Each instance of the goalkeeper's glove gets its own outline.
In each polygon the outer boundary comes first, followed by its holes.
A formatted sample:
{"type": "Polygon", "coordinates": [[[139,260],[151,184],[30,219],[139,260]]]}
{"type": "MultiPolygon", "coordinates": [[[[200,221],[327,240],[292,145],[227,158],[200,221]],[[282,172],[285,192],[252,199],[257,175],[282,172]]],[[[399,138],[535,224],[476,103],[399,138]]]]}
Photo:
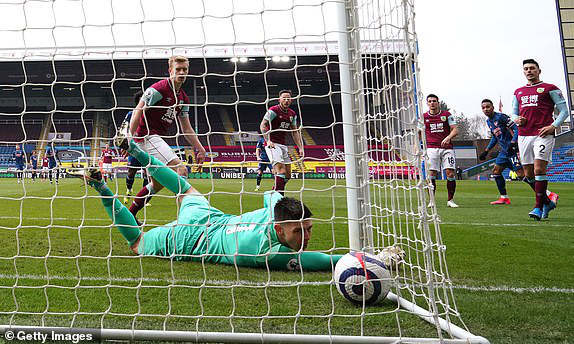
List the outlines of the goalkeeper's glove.
{"type": "Polygon", "coordinates": [[[480,154],[479,158],[481,161],[485,160],[489,152],[490,151],[484,151],[484,152],[480,154]]]}
{"type": "Polygon", "coordinates": [[[515,155],[518,151],[518,144],[515,142],[511,142],[508,147],[506,152],[507,154],[507,156],[511,156],[515,155]]]}
{"type": "Polygon", "coordinates": [[[398,246],[388,246],[379,252],[378,256],[379,258],[389,270],[397,268],[403,261],[405,254],[404,250],[403,250],[398,246]]]}

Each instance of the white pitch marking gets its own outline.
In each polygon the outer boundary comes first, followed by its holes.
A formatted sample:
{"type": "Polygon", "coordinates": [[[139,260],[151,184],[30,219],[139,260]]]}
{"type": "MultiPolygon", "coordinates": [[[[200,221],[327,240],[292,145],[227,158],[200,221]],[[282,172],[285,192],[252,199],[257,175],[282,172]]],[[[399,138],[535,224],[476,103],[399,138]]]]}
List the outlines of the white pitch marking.
{"type": "MultiPolygon", "coordinates": [[[[115,282],[164,282],[169,284],[174,283],[186,283],[222,286],[252,286],[256,287],[273,286],[282,286],[297,285],[312,286],[329,285],[332,281],[316,281],[312,282],[306,281],[272,281],[268,283],[243,280],[216,280],[210,279],[206,280],[192,279],[166,279],[145,277],[141,278],[125,277],[116,277],[106,278],[98,276],[84,276],[80,277],[54,275],[49,277],[50,280],[75,281],[101,281],[110,283],[115,282]]],[[[477,286],[455,285],[451,288],[464,290],[484,292],[501,292],[524,293],[543,293],[548,292],[555,293],[574,294],[574,288],[542,287],[514,287],[502,285],[503,286],[477,286]]],[[[16,275],[0,274],[0,279],[13,279],[36,280],[48,280],[48,276],[37,275],[29,274],[17,276],[16,275]]]]}

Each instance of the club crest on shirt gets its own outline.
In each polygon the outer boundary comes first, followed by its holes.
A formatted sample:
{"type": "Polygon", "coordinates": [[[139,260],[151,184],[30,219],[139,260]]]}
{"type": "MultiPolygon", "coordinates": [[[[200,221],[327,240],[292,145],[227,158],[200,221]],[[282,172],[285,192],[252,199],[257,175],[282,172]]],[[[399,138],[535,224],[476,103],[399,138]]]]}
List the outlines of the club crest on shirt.
{"type": "Polygon", "coordinates": [[[538,94],[539,93],[543,93],[545,89],[542,87],[538,88],[537,89],[538,94]]]}
{"type": "Polygon", "coordinates": [[[446,116],[442,116],[440,117],[441,121],[446,121],[446,116]]]}

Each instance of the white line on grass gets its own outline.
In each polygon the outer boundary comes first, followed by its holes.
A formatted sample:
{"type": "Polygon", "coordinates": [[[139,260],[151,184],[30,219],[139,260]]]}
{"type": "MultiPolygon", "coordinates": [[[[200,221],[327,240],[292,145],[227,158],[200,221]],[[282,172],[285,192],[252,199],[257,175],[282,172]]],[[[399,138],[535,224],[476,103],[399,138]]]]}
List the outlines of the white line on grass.
{"type": "MultiPolygon", "coordinates": [[[[74,282],[83,281],[99,281],[111,283],[116,282],[164,282],[169,284],[176,283],[189,283],[199,285],[203,284],[207,285],[224,286],[252,286],[256,287],[273,286],[282,286],[305,285],[309,286],[328,285],[332,281],[302,281],[272,281],[268,283],[243,280],[222,280],[210,279],[206,280],[192,279],[166,279],[145,277],[141,278],[125,277],[113,277],[107,278],[99,276],[83,276],[80,278],[76,276],[68,276],[50,275],[49,280],[74,281],[74,282]]],[[[514,287],[502,285],[503,286],[477,286],[455,285],[451,288],[456,289],[483,292],[501,292],[524,293],[543,293],[548,292],[555,293],[574,294],[574,288],[542,287],[514,287]]],[[[28,274],[16,276],[17,275],[0,274],[0,279],[39,280],[47,281],[48,276],[28,274]]]]}

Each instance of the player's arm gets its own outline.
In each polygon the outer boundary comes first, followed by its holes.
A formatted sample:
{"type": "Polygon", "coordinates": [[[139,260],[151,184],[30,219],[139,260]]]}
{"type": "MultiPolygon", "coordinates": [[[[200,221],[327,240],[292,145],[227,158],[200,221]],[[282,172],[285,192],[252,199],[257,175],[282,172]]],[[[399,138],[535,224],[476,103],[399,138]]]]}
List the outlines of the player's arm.
{"type": "Polygon", "coordinates": [[[519,116],[519,106],[518,99],[515,94],[513,98],[512,103],[512,112],[510,117],[513,122],[517,125],[520,126],[526,124],[526,118],[521,116],[519,116]]]}
{"type": "Polygon", "coordinates": [[[559,112],[558,116],[551,125],[544,127],[539,130],[539,136],[543,137],[545,136],[554,134],[555,130],[565,121],[568,116],[568,110],[566,102],[560,90],[556,89],[549,92],[549,94],[559,112]]]}
{"type": "Polygon", "coordinates": [[[298,148],[300,157],[301,156],[303,156],[304,152],[304,147],[301,132],[301,128],[297,126],[297,123],[295,117],[290,125],[293,131],[291,133],[294,141],[298,148]]]}
{"type": "Polygon", "coordinates": [[[192,127],[189,118],[188,111],[185,107],[182,111],[182,115],[178,116],[178,120],[179,122],[185,137],[188,142],[194,147],[197,152],[196,156],[198,164],[202,164],[205,159],[206,155],[206,150],[202,145],[196,133],[192,127]]]}
{"type": "Polygon", "coordinates": [[[270,139],[270,132],[269,134],[270,128],[270,122],[267,118],[267,113],[264,118],[262,120],[260,124],[260,130],[264,137],[268,147],[273,148],[274,146],[270,139]]]}
{"type": "Polygon", "coordinates": [[[142,117],[146,108],[154,105],[162,99],[163,97],[161,93],[152,87],[148,87],[145,91],[136,107],[133,111],[130,123],[130,133],[133,135],[136,131],[140,123],[142,117]]]}
{"type": "Polygon", "coordinates": [[[490,140],[485,150],[482,154],[480,154],[479,158],[481,161],[486,159],[487,156],[491,149],[494,148],[497,143],[497,140],[495,136],[493,135],[490,140]]]}
{"type": "Polygon", "coordinates": [[[261,160],[261,149],[258,147],[257,147],[255,152],[256,156],[256,160],[259,161],[261,160]]]}
{"type": "Polygon", "coordinates": [[[449,134],[441,143],[442,146],[448,146],[451,142],[458,134],[458,129],[456,121],[456,119],[452,115],[448,117],[448,123],[450,128],[450,132],[449,134]]]}
{"type": "Polygon", "coordinates": [[[342,255],[334,254],[331,255],[319,252],[302,252],[300,253],[278,253],[268,260],[268,264],[271,269],[278,270],[296,271],[300,268],[306,271],[332,271],[334,267],[342,255]]]}

